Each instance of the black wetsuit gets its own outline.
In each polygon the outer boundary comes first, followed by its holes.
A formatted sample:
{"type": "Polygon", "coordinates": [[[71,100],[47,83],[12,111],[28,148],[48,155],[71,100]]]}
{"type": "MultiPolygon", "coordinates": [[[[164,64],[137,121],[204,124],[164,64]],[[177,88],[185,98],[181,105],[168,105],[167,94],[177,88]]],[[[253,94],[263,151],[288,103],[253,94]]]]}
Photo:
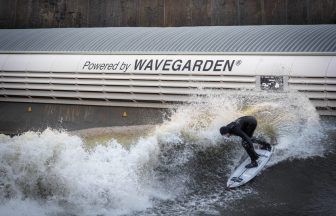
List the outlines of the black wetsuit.
{"type": "Polygon", "coordinates": [[[253,145],[253,143],[257,143],[263,145],[267,145],[267,143],[261,140],[259,140],[255,138],[253,138],[253,134],[257,126],[257,121],[255,117],[251,116],[245,116],[238,118],[236,121],[232,122],[226,126],[228,128],[228,132],[231,134],[238,136],[242,138],[242,145],[250,157],[252,161],[256,161],[257,160],[259,156],[258,155],[255,151],[253,145]]]}

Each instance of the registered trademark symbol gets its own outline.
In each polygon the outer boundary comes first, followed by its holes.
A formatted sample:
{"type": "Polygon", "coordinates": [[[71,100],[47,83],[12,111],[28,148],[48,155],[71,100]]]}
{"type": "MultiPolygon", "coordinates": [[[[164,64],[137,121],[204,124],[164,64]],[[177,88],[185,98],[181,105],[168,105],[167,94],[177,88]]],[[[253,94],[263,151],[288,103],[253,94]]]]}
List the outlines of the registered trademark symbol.
{"type": "Polygon", "coordinates": [[[236,66],[238,66],[242,64],[242,62],[243,61],[239,60],[237,61],[236,62],[236,66]]]}

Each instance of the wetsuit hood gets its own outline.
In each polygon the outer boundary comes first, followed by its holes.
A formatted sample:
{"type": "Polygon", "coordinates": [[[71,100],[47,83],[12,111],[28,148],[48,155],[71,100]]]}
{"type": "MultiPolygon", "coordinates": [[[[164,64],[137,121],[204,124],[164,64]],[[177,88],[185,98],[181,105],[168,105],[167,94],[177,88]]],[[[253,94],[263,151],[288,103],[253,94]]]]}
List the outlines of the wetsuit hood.
{"type": "Polygon", "coordinates": [[[220,128],[220,134],[222,135],[226,134],[230,132],[230,128],[226,126],[224,126],[220,128]]]}
{"type": "Polygon", "coordinates": [[[226,133],[232,134],[232,130],[237,126],[237,123],[235,122],[231,122],[231,123],[227,125],[220,128],[220,131],[221,135],[228,134],[226,133]]]}

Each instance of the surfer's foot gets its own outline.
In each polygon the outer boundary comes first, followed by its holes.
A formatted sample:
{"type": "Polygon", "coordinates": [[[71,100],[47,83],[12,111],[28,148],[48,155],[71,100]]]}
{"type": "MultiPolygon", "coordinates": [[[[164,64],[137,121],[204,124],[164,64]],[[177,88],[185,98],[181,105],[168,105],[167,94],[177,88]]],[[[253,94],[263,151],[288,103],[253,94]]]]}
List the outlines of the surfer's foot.
{"type": "Polygon", "coordinates": [[[257,161],[252,161],[251,163],[245,166],[245,168],[248,168],[246,169],[257,167],[258,165],[257,161]]]}
{"type": "Polygon", "coordinates": [[[264,150],[271,151],[271,145],[267,143],[265,144],[263,144],[260,149],[264,150]]]}

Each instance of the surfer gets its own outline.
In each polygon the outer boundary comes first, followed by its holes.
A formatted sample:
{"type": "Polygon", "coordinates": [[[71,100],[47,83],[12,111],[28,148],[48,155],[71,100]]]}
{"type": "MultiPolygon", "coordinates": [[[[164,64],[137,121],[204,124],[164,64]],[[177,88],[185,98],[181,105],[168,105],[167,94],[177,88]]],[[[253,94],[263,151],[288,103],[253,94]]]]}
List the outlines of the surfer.
{"type": "Polygon", "coordinates": [[[257,126],[257,121],[255,117],[251,116],[243,116],[232,122],[226,126],[221,127],[220,130],[221,135],[226,136],[236,135],[242,138],[242,145],[251,159],[251,163],[245,166],[247,168],[251,168],[256,167],[258,166],[257,159],[259,158],[258,154],[254,151],[253,143],[257,143],[257,144],[261,145],[261,149],[267,150],[271,151],[271,145],[268,143],[259,139],[253,138],[253,134],[257,126]]]}

